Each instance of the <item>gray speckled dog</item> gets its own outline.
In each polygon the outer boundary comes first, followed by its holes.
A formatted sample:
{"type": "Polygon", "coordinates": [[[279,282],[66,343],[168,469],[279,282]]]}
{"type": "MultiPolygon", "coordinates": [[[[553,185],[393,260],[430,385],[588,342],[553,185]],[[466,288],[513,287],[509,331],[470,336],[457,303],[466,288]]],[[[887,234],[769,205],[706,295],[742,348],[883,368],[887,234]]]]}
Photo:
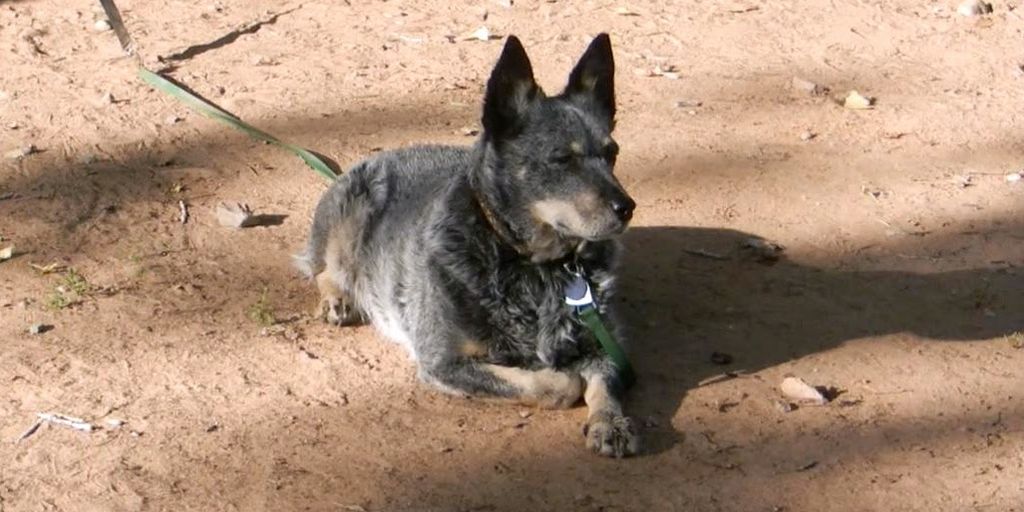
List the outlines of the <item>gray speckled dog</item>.
{"type": "Polygon", "coordinates": [[[611,137],[615,113],[613,55],[608,35],[596,36],[572,72],[565,91],[550,98],[536,85],[529,60],[518,38],[509,37],[487,85],[480,139],[471,147],[420,146],[382,153],[355,166],[335,182],[318,203],[308,246],[297,262],[302,270],[317,282],[327,320],[340,325],[367,319],[385,334],[405,346],[419,365],[419,377],[445,391],[457,394],[507,399],[554,408],[571,407],[583,396],[589,408],[585,444],[599,454],[619,457],[637,453],[639,441],[632,421],[624,416],[621,403],[623,388],[614,365],[564,300],[564,288],[574,277],[569,268],[583,269],[605,322],[611,324],[610,297],[618,245],[615,239],[626,227],[636,205],[612,174],[618,148],[611,137]]]}

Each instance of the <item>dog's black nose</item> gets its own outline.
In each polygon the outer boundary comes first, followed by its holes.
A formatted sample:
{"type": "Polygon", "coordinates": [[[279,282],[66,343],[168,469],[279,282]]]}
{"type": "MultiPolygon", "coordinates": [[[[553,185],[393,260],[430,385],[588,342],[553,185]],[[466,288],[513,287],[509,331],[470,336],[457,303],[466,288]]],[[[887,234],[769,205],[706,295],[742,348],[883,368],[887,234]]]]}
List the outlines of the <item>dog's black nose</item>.
{"type": "Polygon", "coordinates": [[[630,197],[621,197],[623,198],[616,199],[611,202],[611,208],[619,219],[623,222],[628,222],[632,217],[636,204],[630,197]]]}

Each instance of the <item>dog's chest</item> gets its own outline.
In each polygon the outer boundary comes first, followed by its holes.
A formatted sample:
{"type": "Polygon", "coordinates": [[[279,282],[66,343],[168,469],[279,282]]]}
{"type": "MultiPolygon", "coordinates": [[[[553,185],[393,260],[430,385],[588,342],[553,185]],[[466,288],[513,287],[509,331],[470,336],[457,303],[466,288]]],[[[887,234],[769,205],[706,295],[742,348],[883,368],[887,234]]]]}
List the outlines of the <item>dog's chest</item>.
{"type": "Polygon", "coordinates": [[[516,361],[530,363],[540,363],[547,366],[559,366],[570,363],[572,359],[590,350],[590,341],[587,332],[571,307],[565,301],[566,287],[575,277],[560,267],[540,267],[528,266],[495,273],[489,280],[491,284],[482,302],[486,311],[488,337],[491,341],[491,357],[498,361],[516,361]]]}

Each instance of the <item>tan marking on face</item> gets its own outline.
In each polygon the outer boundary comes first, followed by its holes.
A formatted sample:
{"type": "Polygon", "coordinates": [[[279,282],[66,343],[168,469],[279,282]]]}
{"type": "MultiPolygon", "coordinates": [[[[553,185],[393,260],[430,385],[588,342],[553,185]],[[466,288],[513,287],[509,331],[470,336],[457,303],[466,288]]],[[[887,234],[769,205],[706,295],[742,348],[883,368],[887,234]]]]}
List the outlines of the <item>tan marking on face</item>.
{"type": "Polygon", "coordinates": [[[527,404],[548,408],[569,408],[579,400],[583,390],[583,382],[578,374],[557,371],[550,369],[532,370],[488,364],[482,366],[485,370],[517,389],[520,393],[518,400],[527,404]]]}
{"type": "Polygon", "coordinates": [[[476,340],[465,340],[459,347],[460,354],[469,358],[481,358],[487,356],[489,352],[486,346],[482,343],[476,340]]]}
{"type": "Polygon", "coordinates": [[[534,217],[540,221],[549,225],[567,228],[573,234],[579,236],[586,236],[591,230],[590,224],[600,215],[601,200],[595,192],[582,192],[569,199],[547,199],[535,202],[531,206],[531,211],[534,217]]]}

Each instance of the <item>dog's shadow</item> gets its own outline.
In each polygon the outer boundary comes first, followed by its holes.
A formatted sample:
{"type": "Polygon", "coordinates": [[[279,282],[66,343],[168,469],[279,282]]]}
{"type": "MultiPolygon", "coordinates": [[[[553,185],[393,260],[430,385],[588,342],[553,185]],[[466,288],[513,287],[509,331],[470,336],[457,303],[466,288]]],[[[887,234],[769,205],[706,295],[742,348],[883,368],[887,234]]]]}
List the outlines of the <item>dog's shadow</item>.
{"type": "Polygon", "coordinates": [[[628,395],[627,411],[653,425],[645,435],[646,452],[655,453],[666,450],[680,440],[671,422],[687,393],[702,381],[730,371],[754,372],[862,337],[905,331],[939,340],[976,340],[1008,335],[1024,329],[1024,317],[1012,311],[1024,302],[1024,277],[1012,269],[978,269],[929,274],[894,271],[842,271],[803,266],[787,260],[784,254],[772,264],[757,260],[740,247],[756,236],[732,230],[700,228],[641,227],[631,229],[624,238],[626,250],[621,268],[619,314],[624,324],[633,362],[641,378],[628,395]],[[732,362],[712,361],[712,352],[732,355],[732,362]]]}

